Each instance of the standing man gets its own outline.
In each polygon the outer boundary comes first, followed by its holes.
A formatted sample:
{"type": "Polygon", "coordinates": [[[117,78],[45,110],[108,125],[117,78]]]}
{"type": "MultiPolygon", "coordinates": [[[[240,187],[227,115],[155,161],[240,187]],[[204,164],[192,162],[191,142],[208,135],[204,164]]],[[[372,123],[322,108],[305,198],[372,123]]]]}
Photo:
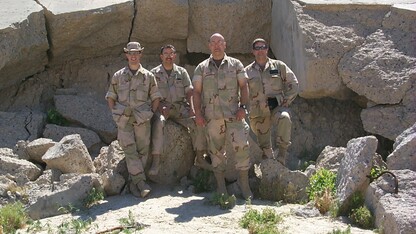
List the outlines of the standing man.
{"type": "Polygon", "coordinates": [[[263,158],[274,158],[274,154],[271,142],[271,126],[277,126],[277,135],[276,144],[279,150],[277,159],[285,166],[286,160],[287,150],[290,144],[291,134],[291,118],[288,111],[289,106],[298,94],[298,82],[296,76],[286,64],[278,60],[270,59],[267,54],[269,48],[267,43],[264,39],[258,38],[253,41],[252,46],[252,52],[255,57],[255,61],[246,67],[245,69],[249,77],[250,101],[250,127],[257,137],[260,148],[263,149],[263,158]]]}
{"type": "Polygon", "coordinates": [[[146,178],[144,170],[146,163],[149,151],[151,132],[150,120],[156,110],[157,110],[161,96],[159,92],[155,78],[152,73],[141,66],[140,61],[142,55],[143,47],[137,42],[129,42],[124,50],[126,56],[128,61],[128,65],[115,73],[112,78],[106,97],[108,105],[112,112],[112,116],[118,127],[118,140],[125,154],[128,171],[131,177],[130,188],[131,193],[137,197],[146,197],[151,190],[150,186],[145,182],[146,178]]]}
{"type": "Polygon", "coordinates": [[[243,64],[237,59],[227,56],[225,52],[226,44],[223,35],[216,33],[210,37],[208,46],[211,52],[210,58],[206,59],[196,67],[193,78],[194,92],[193,98],[195,111],[195,121],[198,126],[206,126],[208,141],[208,147],[212,162],[213,169],[217,184],[217,191],[221,194],[227,194],[224,175],[226,167],[226,153],[225,149],[226,137],[228,137],[235,152],[236,162],[235,166],[239,173],[239,184],[245,200],[252,196],[248,181],[248,171],[250,166],[248,136],[249,128],[245,120],[249,94],[247,82],[247,76],[244,70],[243,64]]]}
{"type": "Polygon", "coordinates": [[[197,126],[192,118],[194,117],[194,112],[191,106],[191,99],[193,92],[193,87],[188,73],[185,68],[179,66],[174,63],[176,56],[176,51],[174,45],[166,45],[161,48],[160,55],[162,63],[150,71],[155,75],[159,90],[162,96],[158,109],[152,119],[152,154],[153,160],[151,169],[149,171],[149,175],[156,175],[159,171],[160,158],[163,147],[163,132],[165,120],[170,119],[188,129],[192,139],[193,147],[196,153],[195,165],[205,169],[212,170],[211,166],[205,159],[204,154],[206,154],[206,139],[203,127],[197,126]]]}

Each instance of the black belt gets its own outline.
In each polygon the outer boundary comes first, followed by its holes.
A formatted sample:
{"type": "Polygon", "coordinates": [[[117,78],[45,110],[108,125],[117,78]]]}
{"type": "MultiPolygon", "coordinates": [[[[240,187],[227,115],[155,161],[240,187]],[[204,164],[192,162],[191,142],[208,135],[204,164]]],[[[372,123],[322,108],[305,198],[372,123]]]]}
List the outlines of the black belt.
{"type": "Polygon", "coordinates": [[[269,109],[272,110],[274,109],[279,105],[276,97],[272,98],[268,98],[267,101],[269,109]]]}

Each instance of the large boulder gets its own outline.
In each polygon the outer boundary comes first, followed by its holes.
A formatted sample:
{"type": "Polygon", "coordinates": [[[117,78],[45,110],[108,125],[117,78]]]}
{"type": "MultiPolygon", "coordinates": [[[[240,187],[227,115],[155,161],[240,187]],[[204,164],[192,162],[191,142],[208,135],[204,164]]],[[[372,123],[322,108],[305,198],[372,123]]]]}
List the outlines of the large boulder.
{"type": "Polygon", "coordinates": [[[106,104],[101,103],[90,97],[86,97],[75,95],[55,95],[54,97],[55,105],[57,110],[62,116],[70,121],[77,123],[83,126],[86,126],[97,133],[105,143],[110,144],[116,137],[117,129],[111,115],[111,112],[106,104]]]}
{"type": "Polygon", "coordinates": [[[53,0],[39,0],[40,4],[45,7],[45,14],[48,27],[48,37],[51,44],[50,53],[52,57],[52,63],[59,63],[78,59],[82,59],[122,53],[122,49],[128,41],[134,15],[134,1],[128,0],[112,0],[88,1],[77,0],[75,1],[53,0]]]}
{"type": "Polygon", "coordinates": [[[398,178],[398,194],[395,193],[395,179],[389,174],[385,174],[372,183],[370,185],[366,191],[366,196],[365,200],[366,204],[372,212],[375,217],[375,224],[378,229],[383,230],[384,233],[394,233],[411,234],[415,233],[416,227],[416,172],[409,170],[392,170],[391,172],[398,178]]]}
{"type": "Polygon", "coordinates": [[[251,53],[251,43],[256,37],[270,38],[271,14],[271,0],[242,0],[230,1],[214,0],[210,1],[200,0],[193,0],[189,2],[189,35],[187,39],[187,45],[188,51],[196,53],[200,52],[209,54],[208,43],[209,38],[212,34],[217,32],[222,34],[225,38],[227,45],[227,53],[251,53]]]}
{"type": "Polygon", "coordinates": [[[181,178],[189,174],[189,172],[194,162],[195,154],[192,147],[192,142],[190,136],[185,128],[178,124],[172,121],[167,120],[165,125],[164,132],[164,137],[163,152],[161,156],[160,165],[160,169],[158,175],[153,176],[149,175],[148,177],[153,181],[162,184],[174,184],[180,181],[181,178]]]}
{"type": "Polygon", "coordinates": [[[14,112],[0,112],[0,128],[2,133],[0,135],[0,147],[14,148],[15,144],[20,140],[27,140],[31,141],[36,139],[40,137],[45,119],[45,115],[41,113],[36,111],[14,112]]]}
{"type": "Polygon", "coordinates": [[[62,175],[59,182],[55,183],[52,191],[45,192],[44,195],[38,197],[36,201],[30,204],[27,210],[29,216],[35,220],[57,215],[65,213],[65,209],[58,209],[61,208],[65,208],[69,205],[79,208],[83,206],[84,200],[93,187],[98,190],[102,190],[102,183],[98,174],[93,173],[91,174],[86,174],[80,175],[72,174],[62,175]]]}
{"type": "Polygon", "coordinates": [[[258,192],[261,198],[276,201],[280,201],[282,200],[286,202],[296,203],[297,202],[304,202],[308,200],[306,189],[309,183],[309,180],[305,173],[298,171],[290,171],[279,162],[273,159],[265,159],[260,164],[255,166],[255,173],[257,178],[259,178],[260,182],[258,186],[258,192]]]}
{"type": "Polygon", "coordinates": [[[353,195],[356,192],[364,193],[368,186],[370,180],[367,177],[370,173],[373,163],[373,157],[376,151],[378,142],[377,138],[373,136],[367,136],[350,140],[347,145],[345,155],[341,161],[340,167],[338,171],[336,184],[337,188],[337,195],[340,205],[341,213],[345,212],[349,206],[353,195]]]}
{"type": "Polygon", "coordinates": [[[101,141],[98,135],[93,131],[85,128],[60,126],[53,124],[47,124],[45,127],[43,134],[44,137],[52,139],[54,141],[58,142],[64,137],[68,135],[77,134],[79,134],[86,147],[88,148],[90,152],[98,146],[100,145],[101,141]]]}
{"type": "Polygon", "coordinates": [[[0,82],[2,84],[0,90],[6,89],[13,85],[20,83],[28,77],[36,73],[43,71],[45,66],[48,62],[47,51],[49,48],[44,14],[41,6],[36,1],[28,0],[21,1],[5,0],[0,3],[0,82]],[[23,66],[25,69],[18,69],[23,66]]]}
{"type": "Polygon", "coordinates": [[[42,156],[46,153],[49,148],[55,145],[55,143],[57,143],[50,139],[46,138],[38,138],[33,141],[29,142],[24,141],[22,140],[17,142],[15,151],[19,156],[19,158],[40,163],[44,163],[42,160],[42,156]]]}
{"type": "Polygon", "coordinates": [[[402,134],[397,137],[395,142],[393,146],[393,151],[387,158],[387,164],[389,170],[398,170],[409,169],[416,172],[416,122],[412,127],[403,132],[402,134]]]}
{"type": "Polygon", "coordinates": [[[115,195],[120,193],[126,182],[129,178],[129,174],[127,170],[127,167],[124,153],[121,148],[117,140],[111,143],[108,147],[102,147],[100,153],[94,160],[94,164],[96,171],[100,175],[103,182],[104,191],[105,191],[107,195],[115,195]]]}
{"type": "Polygon", "coordinates": [[[42,160],[46,163],[49,168],[53,168],[58,169],[64,173],[90,173],[95,172],[95,168],[92,161],[91,157],[79,134],[75,134],[73,135],[69,135],[61,139],[61,141],[57,143],[52,147],[42,156],[42,160]]]}
{"type": "Polygon", "coordinates": [[[17,182],[20,186],[29,181],[32,181],[37,179],[41,174],[42,173],[40,168],[34,164],[26,160],[18,159],[0,155],[0,175],[8,175],[14,178],[15,182],[17,182]]]}

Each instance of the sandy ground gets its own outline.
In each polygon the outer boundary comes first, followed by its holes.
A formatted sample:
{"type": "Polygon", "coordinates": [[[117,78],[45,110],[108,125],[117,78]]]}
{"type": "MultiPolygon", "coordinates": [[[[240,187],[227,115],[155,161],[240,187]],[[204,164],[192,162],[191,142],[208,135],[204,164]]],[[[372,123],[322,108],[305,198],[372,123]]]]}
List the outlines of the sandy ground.
{"type": "MultiPolygon", "coordinates": [[[[305,205],[293,204],[278,205],[274,202],[257,200],[253,200],[251,205],[246,205],[244,200],[238,198],[236,207],[229,210],[224,210],[216,206],[209,204],[209,198],[213,195],[210,193],[194,194],[188,191],[183,191],[178,188],[171,188],[159,185],[152,185],[153,189],[150,196],[146,199],[136,198],[130,194],[108,197],[99,204],[94,206],[87,211],[72,215],[68,214],[47,218],[40,220],[44,230],[36,233],[58,233],[56,227],[61,224],[79,218],[86,219],[91,216],[93,222],[89,230],[82,233],[99,233],[117,227],[121,226],[120,219],[128,219],[130,212],[133,216],[135,221],[142,224],[146,227],[139,231],[133,231],[129,233],[167,233],[171,234],[176,233],[248,233],[248,230],[241,228],[238,223],[241,218],[249,208],[256,209],[261,211],[265,208],[271,208],[275,209],[277,213],[283,215],[283,221],[277,225],[278,229],[283,233],[297,233],[314,234],[329,233],[336,229],[343,230],[347,229],[347,224],[339,219],[335,220],[325,216],[303,217],[297,214],[299,210],[305,210],[305,205]],[[49,224],[49,228],[45,227],[49,224]]],[[[374,233],[369,230],[364,230],[352,227],[350,233],[374,233]]],[[[24,231],[20,230],[19,233],[35,233],[32,231],[24,231]]]]}

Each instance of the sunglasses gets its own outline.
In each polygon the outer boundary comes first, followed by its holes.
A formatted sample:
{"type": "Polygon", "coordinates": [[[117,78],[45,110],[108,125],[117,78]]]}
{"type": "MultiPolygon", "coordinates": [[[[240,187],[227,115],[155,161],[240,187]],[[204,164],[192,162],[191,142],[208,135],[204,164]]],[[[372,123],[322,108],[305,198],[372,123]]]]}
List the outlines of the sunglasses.
{"type": "Polygon", "coordinates": [[[127,54],[132,55],[138,55],[142,53],[142,51],[130,51],[128,52],[127,53],[127,54]]]}
{"type": "Polygon", "coordinates": [[[253,49],[256,50],[264,50],[268,49],[268,46],[266,45],[263,45],[259,46],[254,46],[253,49]]]}

